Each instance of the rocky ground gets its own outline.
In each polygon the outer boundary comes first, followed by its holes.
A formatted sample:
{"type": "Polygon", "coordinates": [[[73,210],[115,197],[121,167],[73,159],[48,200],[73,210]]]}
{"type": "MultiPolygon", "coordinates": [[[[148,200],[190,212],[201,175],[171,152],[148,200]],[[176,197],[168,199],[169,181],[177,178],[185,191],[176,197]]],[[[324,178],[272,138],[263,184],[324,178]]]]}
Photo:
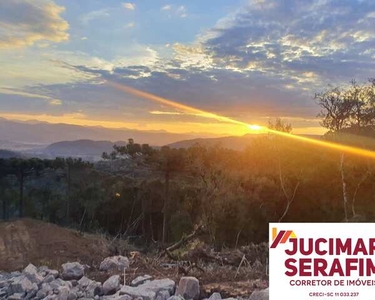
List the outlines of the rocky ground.
{"type": "MultiPolygon", "coordinates": [[[[123,240],[110,238],[100,235],[79,234],[79,232],[36,220],[23,219],[7,222],[0,222],[0,299],[35,298],[38,291],[40,296],[47,291],[48,297],[54,297],[59,290],[66,293],[67,288],[73,294],[70,299],[77,299],[73,296],[90,298],[92,288],[100,287],[98,297],[109,297],[104,292],[104,283],[108,281],[116,283],[119,277],[120,289],[116,292],[119,297],[121,290],[125,291],[127,286],[132,288],[132,281],[146,275],[150,276],[156,285],[167,282],[166,278],[178,284],[183,277],[195,277],[199,281],[200,299],[210,298],[213,293],[217,298],[219,292],[223,298],[244,298],[248,299],[252,292],[266,289],[268,285],[267,267],[265,263],[268,256],[268,244],[251,245],[233,250],[216,252],[211,248],[198,240],[192,242],[173,254],[178,256],[178,260],[174,260],[165,255],[161,255],[160,251],[146,252],[136,249],[123,240]],[[120,255],[127,257],[123,263],[123,267],[107,270],[103,270],[103,257],[110,257],[114,255],[120,255]],[[70,266],[69,261],[77,264],[80,271],[83,267],[83,274],[78,274],[79,279],[67,279],[64,269],[70,266]],[[27,275],[30,271],[34,276],[27,275]]],[[[150,290],[147,286],[141,290],[150,290]]],[[[171,288],[168,293],[173,296],[171,288]]]]}
{"type": "MultiPolygon", "coordinates": [[[[181,277],[177,285],[174,280],[168,278],[156,279],[151,276],[146,274],[137,277],[129,282],[127,275],[130,266],[130,262],[128,258],[123,256],[114,256],[105,258],[100,264],[98,271],[108,274],[109,278],[102,282],[90,279],[86,276],[90,266],[82,264],[78,262],[69,262],[62,264],[60,271],[51,269],[46,266],[35,267],[32,263],[21,271],[9,272],[0,272],[0,299],[18,300],[23,299],[48,299],[65,300],[85,299],[142,300],[178,300],[189,299],[196,300],[203,299],[218,300],[222,299],[222,295],[216,292],[208,295],[203,291],[198,278],[185,276],[181,277]]],[[[246,297],[246,299],[253,300],[265,300],[269,298],[268,289],[256,290],[246,297]]]]}

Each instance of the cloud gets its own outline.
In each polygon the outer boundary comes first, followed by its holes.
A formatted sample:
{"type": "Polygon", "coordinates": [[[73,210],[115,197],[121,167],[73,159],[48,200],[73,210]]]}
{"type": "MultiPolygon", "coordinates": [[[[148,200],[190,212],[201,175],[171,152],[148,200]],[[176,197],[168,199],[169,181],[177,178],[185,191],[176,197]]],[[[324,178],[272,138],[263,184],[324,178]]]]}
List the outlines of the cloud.
{"type": "Polygon", "coordinates": [[[211,54],[217,65],[239,71],[258,71],[268,73],[272,73],[291,78],[300,77],[301,81],[320,82],[327,80],[339,82],[345,78],[359,76],[364,79],[372,74],[375,68],[373,60],[375,53],[375,28],[370,17],[375,10],[375,2],[369,0],[357,1],[340,1],[336,0],[318,1],[302,1],[292,0],[286,5],[283,1],[269,0],[251,1],[248,6],[233,14],[219,21],[215,27],[201,36],[201,40],[207,51],[211,54]],[[313,78],[304,74],[314,74],[313,78]]]}
{"type": "Polygon", "coordinates": [[[176,13],[182,18],[188,17],[187,16],[187,11],[185,7],[186,6],[181,5],[183,6],[179,6],[176,10],[176,13]]]}
{"type": "Polygon", "coordinates": [[[133,27],[135,27],[135,23],[133,22],[131,22],[125,25],[125,29],[135,28],[133,27]]]}
{"type": "Polygon", "coordinates": [[[161,8],[162,11],[171,11],[177,16],[183,18],[187,17],[187,10],[185,6],[184,5],[178,6],[166,5],[161,8]]]}
{"type": "Polygon", "coordinates": [[[97,10],[89,12],[81,16],[81,20],[83,24],[87,25],[92,21],[97,19],[101,19],[106,18],[110,16],[109,9],[100,9],[102,10],[97,10]]]}
{"type": "Polygon", "coordinates": [[[162,7],[161,10],[170,10],[171,9],[171,5],[166,5],[162,7]]]}
{"type": "MultiPolygon", "coordinates": [[[[251,123],[266,124],[266,118],[285,117],[297,126],[315,128],[319,126],[315,117],[319,109],[312,99],[314,94],[324,88],[328,83],[341,84],[348,82],[353,78],[362,81],[374,76],[375,66],[375,29],[373,23],[375,12],[375,2],[369,0],[353,1],[330,0],[318,1],[296,1],[251,0],[248,5],[218,21],[216,25],[200,34],[191,44],[179,43],[157,46],[133,45],[114,57],[92,57],[86,54],[56,52],[56,57],[46,56],[51,59],[59,60],[59,66],[78,76],[76,81],[47,83],[43,86],[44,92],[27,88],[28,93],[54,95],[64,103],[63,107],[83,109],[89,116],[99,112],[121,119],[124,112],[128,113],[127,121],[151,118],[163,119],[167,122],[193,122],[197,116],[171,111],[167,108],[120,92],[105,84],[109,80],[152,93],[206,110],[211,111],[251,123]]],[[[167,14],[181,17],[188,12],[184,6],[171,5],[167,14]]],[[[13,63],[7,73],[0,76],[0,80],[11,78],[13,63]]],[[[46,80],[52,76],[42,75],[46,80]]]]}
{"type": "Polygon", "coordinates": [[[68,22],[63,19],[61,15],[65,10],[65,8],[56,4],[52,1],[48,0],[37,0],[33,1],[27,0],[9,0],[5,1],[0,1],[0,48],[16,48],[30,46],[39,41],[63,42],[68,40],[69,36],[68,32],[69,26],[68,22]]]}
{"type": "Polygon", "coordinates": [[[32,93],[18,89],[7,88],[5,87],[0,87],[0,94],[15,95],[24,97],[29,98],[33,98],[46,100],[47,103],[51,105],[62,105],[62,101],[59,99],[54,98],[49,96],[38,94],[32,93]]]}
{"type": "Polygon", "coordinates": [[[152,111],[148,112],[151,114],[158,115],[181,115],[185,114],[183,112],[171,111],[160,111],[154,110],[156,111],[152,111]]]}
{"type": "Polygon", "coordinates": [[[122,4],[125,9],[131,10],[135,10],[136,6],[134,3],[131,3],[127,2],[129,3],[124,3],[122,4]]]}

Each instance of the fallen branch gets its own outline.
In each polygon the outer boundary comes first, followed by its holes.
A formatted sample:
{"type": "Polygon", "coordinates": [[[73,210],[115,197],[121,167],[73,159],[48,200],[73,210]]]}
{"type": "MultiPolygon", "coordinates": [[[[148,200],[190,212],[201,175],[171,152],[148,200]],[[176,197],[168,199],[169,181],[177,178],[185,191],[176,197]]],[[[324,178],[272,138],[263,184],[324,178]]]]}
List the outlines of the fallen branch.
{"type": "Polygon", "coordinates": [[[189,267],[185,269],[183,266],[179,266],[178,269],[178,274],[181,274],[185,276],[188,276],[190,272],[193,268],[195,268],[203,273],[205,273],[205,270],[199,266],[195,263],[194,263],[189,266],[189,267]]]}
{"type": "Polygon", "coordinates": [[[164,255],[166,255],[172,260],[178,260],[178,258],[173,255],[172,252],[178,249],[187,243],[187,242],[204,233],[204,227],[203,225],[199,225],[194,231],[188,235],[184,235],[179,242],[176,243],[168,247],[160,254],[159,258],[160,258],[164,255]]]}
{"type": "Polygon", "coordinates": [[[246,259],[245,255],[244,254],[239,265],[237,269],[236,273],[234,277],[235,280],[237,276],[242,265],[246,259]]]}

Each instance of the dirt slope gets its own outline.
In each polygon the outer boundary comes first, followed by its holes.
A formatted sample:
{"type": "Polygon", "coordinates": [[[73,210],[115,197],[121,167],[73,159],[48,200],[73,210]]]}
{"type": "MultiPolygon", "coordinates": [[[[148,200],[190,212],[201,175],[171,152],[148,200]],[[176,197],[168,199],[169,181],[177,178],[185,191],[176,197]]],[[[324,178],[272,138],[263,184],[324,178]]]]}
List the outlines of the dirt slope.
{"type": "Polygon", "coordinates": [[[77,261],[94,266],[98,265],[102,259],[108,255],[106,240],[97,236],[81,235],[76,231],[63,228],[56,225],[35,220],[25,219],[0,223],[0,270],[7,271],[11,271],[18,270],[26,266],[30,262],[36,265],[45,265],[55,268],[59,268],[61,264],[70,261],[77,261]]]}

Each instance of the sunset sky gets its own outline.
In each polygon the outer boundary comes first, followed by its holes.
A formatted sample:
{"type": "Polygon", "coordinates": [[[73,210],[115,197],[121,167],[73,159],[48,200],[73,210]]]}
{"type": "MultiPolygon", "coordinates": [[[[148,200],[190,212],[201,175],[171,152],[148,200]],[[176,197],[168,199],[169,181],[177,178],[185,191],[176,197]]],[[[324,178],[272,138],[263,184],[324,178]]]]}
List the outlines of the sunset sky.
{"type": "Polygon", "coordinates": [[[144,130],[166,130],[172,132],[195,132],[221,134],[245,134],[248,129],[244,126],[207,119],[201,116],[134,96],[108,85],[108,81],[122,84],[204,110],[252,124],[266,124],[269,118],[281,117],[294,125],[294,133],[324,133],[316,116],[319,110],[313,99],[314,94],[325,89],[328,84],[344,85],[354,78],[360,83],[375,75],[375,0],[320,0],[316,1],[274,0],[197,0],[181,1],[135,0],[131,2],[108,0],[7,0],[0,3],[0,117],[15,120],[31,120],[117,128],[123,127],[144,130]]]}

